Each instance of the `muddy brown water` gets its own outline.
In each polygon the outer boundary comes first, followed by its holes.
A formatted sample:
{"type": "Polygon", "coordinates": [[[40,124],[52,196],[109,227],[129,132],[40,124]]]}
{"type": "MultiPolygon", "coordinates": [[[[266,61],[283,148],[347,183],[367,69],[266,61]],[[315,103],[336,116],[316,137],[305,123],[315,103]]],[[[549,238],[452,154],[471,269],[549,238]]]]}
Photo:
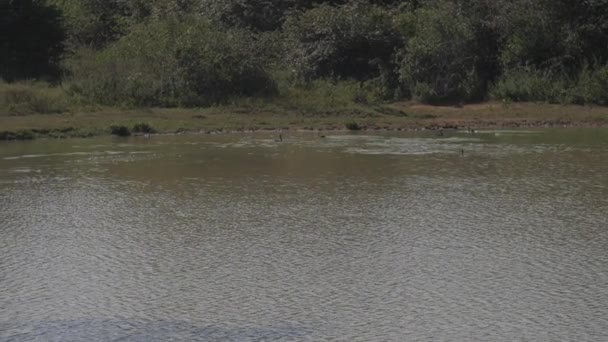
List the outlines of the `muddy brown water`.
{"type": "Polygon", "coordinates": [[[608,341],[608,130],[561,130],[533,131],[484,131],[474,135],[452,133],[440,138],[430,134],[336,134],[322,138],[315,134],[285,134],[283,143],[270,134],[74,140],[0,143],[0,341],[608,341]]]}

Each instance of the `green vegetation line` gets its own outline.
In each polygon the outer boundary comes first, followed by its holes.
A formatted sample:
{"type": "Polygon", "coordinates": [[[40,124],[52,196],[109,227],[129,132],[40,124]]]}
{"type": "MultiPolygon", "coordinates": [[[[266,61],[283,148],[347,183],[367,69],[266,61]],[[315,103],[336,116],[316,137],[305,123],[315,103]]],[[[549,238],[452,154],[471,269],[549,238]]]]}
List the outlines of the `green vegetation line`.
{"type": "MultiPolygon", "coordinates": [[[[272,1],[246,0],[6,0],[0,13],[0,122],[4,122],[3,133],[11,128],[28,129],[32,119],[3,119],[34,115],[39,123],[35,129],[68,129],[70,124],[49,128],[43,115],[81,116],[90,124],[71,123],[73,130],[52,135],[97,134],[127,119],[131,131],[137,123],[152,125],[149,121],[111,115],[111,120],[90,119],[103,112],[131,115],[152,108],[172,112],[202,108],[202,112],[222,113],[227,126],[232,114],[271,116],[334,117],[331,125],[359,127],[361,118],[378,117],[399,121],[389,112],[403,102],[459,107],[477,103],[501,103],[504,107],[521,102],[568,105],[603,106],[608,104],[608,2],[556,0],[408,0],[286,0],[272,1]]],[[[181,125],[202,129],[195,119],[181,125]]],[[[11,129],[10,136],[30,136],[11,129]]],[[[288,118],[280,123],[293,126],[288,118]]]]}

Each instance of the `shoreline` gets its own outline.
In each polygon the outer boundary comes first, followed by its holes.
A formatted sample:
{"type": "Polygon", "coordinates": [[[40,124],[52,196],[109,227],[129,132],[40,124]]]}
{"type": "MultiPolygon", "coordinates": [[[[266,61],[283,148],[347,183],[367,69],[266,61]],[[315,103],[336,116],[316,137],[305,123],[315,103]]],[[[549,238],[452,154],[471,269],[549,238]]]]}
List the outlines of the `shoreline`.
{"type": "Polygon", "coordinates": [[[355,106],[351,108],[334,109],[320,113],[305,113],[278,107],[269,108],[217,107],[197,109],[127,109],[105,108],[95,111],[78,113],[40,114],[13,116],[0,114],[0,140],[28,140],[40,138],[81,138],[112,135],[110,127],[125,128],[122,132],[126,135],[147,135],[206,134],[268,132],[284,131],[289,132],[388,131],[423,131],[485,129],[550,128],[608,128],[608,107],[523,103],[507,104],[490,102],[453,107],[424,105],[406,102],[380,105],[355,106]]]}

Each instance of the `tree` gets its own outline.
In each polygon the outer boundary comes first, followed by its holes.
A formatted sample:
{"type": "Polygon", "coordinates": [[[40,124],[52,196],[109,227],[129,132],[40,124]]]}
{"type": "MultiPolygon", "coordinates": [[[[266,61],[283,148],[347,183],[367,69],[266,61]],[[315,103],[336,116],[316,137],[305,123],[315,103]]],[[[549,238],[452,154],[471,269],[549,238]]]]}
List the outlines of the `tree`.
{"type": "Polygon", "coordinates": [[[20,79],[37,79],[41,78],[56,80],[60,75],[60,62],[65,50],[64,41],[66,37],[61,13],[56,7],[47,5],[42,0],[7,0],[6,9],[1,12],[0,17],[0,77],[10,82],[20,79]]]}
{"type": "Polygon", "coordinates": [[[225,101],[233,97],[271,94],[275,91],[274,84],[267,73],[263,61],[251,54],[252,48],[251,33],[235,30],[225,32],[216,29],[206,21],[193,17],[185,17],[146,21],[133,27],[130,33],[100,52],[93,52],[93,56],[87,56],[74,65],[73,91],[96,102],[111,104],[119,103],[142,106],[197,106],[208,105],[225,101]]]}
{"type": "MultiPolygon", "coordinates": [[[[296,14],[300,11],[306,11],[320,5],[338,6],[346,4],[350,0],[200,0],[199,12],[219,21],[230,27],[244,28],[258,32],[274,31],[280,29],[282,24],[288,16],[296,14]]],[[[395,5],[404,1],[396,0],[373,0],[369,3],[380,5],[395,5]]],[[[349,2],[359,2],[357,0],[349,2]]]]}
{"type": "Polygon", "coordinates": [[[434,6],[421,8],[412,13],[406,13],[400,19],[403,35],[409,38],[400,54],[400,78],[404,88],[408,89],[411,96],[424,102],[466,100],[475,100],[483,96],[484,90],[484,80],[480,75],[480,71],[483,67],[485,58],[480,52],[484,50],[480,45],[475,26],[463,9],[453,2],[443,1],[434,6]]]}
{"type": "Polygon", "coordinates": [[[200,12],[226,26],[247,29],[258,32],[277,30],[281,25],[287,11],[294,6],[294,0],[281,0],[277,1],[271,0],[201,0],[200,12]]]}
{"type": "Polygon", "coordinates": [[[74,47],[102,48],[109,43],[115,41],[128,32],[128,19],[131,14],[130,4],[137,1],[129,0],[49,0],[62,10],[66,19],[66,24],[68,31],[70,44],[74,47]]]}
{"type": "Polygon", "coordinates": [[[325,77],[330,77],[338,79],[350,78],[362,81],[378,77],[385,73],[392,73],[394,68],[393,61],[394,54],[402,43],[399,35],[393,23],[393,18],[390,12],[380,7],[361,2],[335,7],[327,5],[322,5],[305,12],[300,16],[290,17],[285,24],[284,30],[287,37],[288,51],[288,58],[287,65],[292,67],[301,80],[306,80],[325,77]]]}

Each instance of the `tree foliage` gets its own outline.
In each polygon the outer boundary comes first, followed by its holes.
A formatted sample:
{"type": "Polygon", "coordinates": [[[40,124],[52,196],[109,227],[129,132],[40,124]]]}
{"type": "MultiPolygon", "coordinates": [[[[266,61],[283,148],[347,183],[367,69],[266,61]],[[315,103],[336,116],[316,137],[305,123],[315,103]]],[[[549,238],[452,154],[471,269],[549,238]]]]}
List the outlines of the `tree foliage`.
{"type": "Polygon", "coordinates": [[[129,7],[126,1],[120,0],[52,0],[50,1],[63,11],[68,31],[69,43],[74,46],[83,46],[95,48],[100,48],[109,42],[114,41],[124,34],[127,30],[127,26],[126,19],[129,14],[129,7]]]}
{"type": "Polygon", "coordinates": [[[467,100],[474,99],[479,96],[482,87],[482,80],[479,76],[479,64],[482,57],[479,53],[481,49],[477,42],[475,29],[471,21],[455,4],[446,2],[434,8],[422,8],[405,15],[402,20],[404,32],[409,33],[410,37],[405,48],[401,51],[400,79],[413,97],[426,102],[449,99],[456,100],[460,99],[467,100]]]}
{"type": "Polygon", "coordinates": [[[252,41],[250,33],[236,30],[225,32],[214,29],[209,23],[191,18],[183,18],[179,20],[148,21],[133,27],[130,33],[101,52],[90,52],[75,63],[72,84],[73,91],[97,102],[110,104],[119,103],[142,106],[179,106],[205,105],[225,101],[231,97],[269,94],[274,91],[274,85],[266,71],[263,61],[250,54],[252,41]]]}
{"type": "Polygon", "coordinates": [[[284,29],[287,37],[288,55],[287,64],[291,66],[301,79],[308,80],[321,77],[348,78],[363,80],[378,77],[384,73],[392,72],[394,54],[401,44],[401,38],[395,29],[392,16],[388,10],[368,3],[355,3],[336,7],[327,5],[317,7],[305,12],[301,15],[290,18],[285,24],[284,29]]]}
{"type": "Polygon", "coordinates": [[[476,101],[491,98],[516,100],[606,104],[606,72],[608,61],[608,0],[229,0],[3,0],[0,20],[1,76],[8,80],[62,76],[76,93],[103,103],[121,102],[142,105],[199,105],[222,101],[235,96],[255,96],[273,93],[275,87],[345,83],[359,85],[357,100],[368,98],[384,100],[413,98],[425,102],[451,102],[476,101]],[[60,76],[62,58],[67,71],[60,76]]]}
{"type": "Polygon", "coordinates": [[[13,81],[19,79],[35,79],[39,78],[56,79],[60,72],[60,60],[65,49],[64,42],[66,34],[63,24],[62,14],[56,7],[48,5],[43,1],[31,0],[8,0],[0,3],[3,7],[0,13],[0,77],[8,81],[13,81]]]}

